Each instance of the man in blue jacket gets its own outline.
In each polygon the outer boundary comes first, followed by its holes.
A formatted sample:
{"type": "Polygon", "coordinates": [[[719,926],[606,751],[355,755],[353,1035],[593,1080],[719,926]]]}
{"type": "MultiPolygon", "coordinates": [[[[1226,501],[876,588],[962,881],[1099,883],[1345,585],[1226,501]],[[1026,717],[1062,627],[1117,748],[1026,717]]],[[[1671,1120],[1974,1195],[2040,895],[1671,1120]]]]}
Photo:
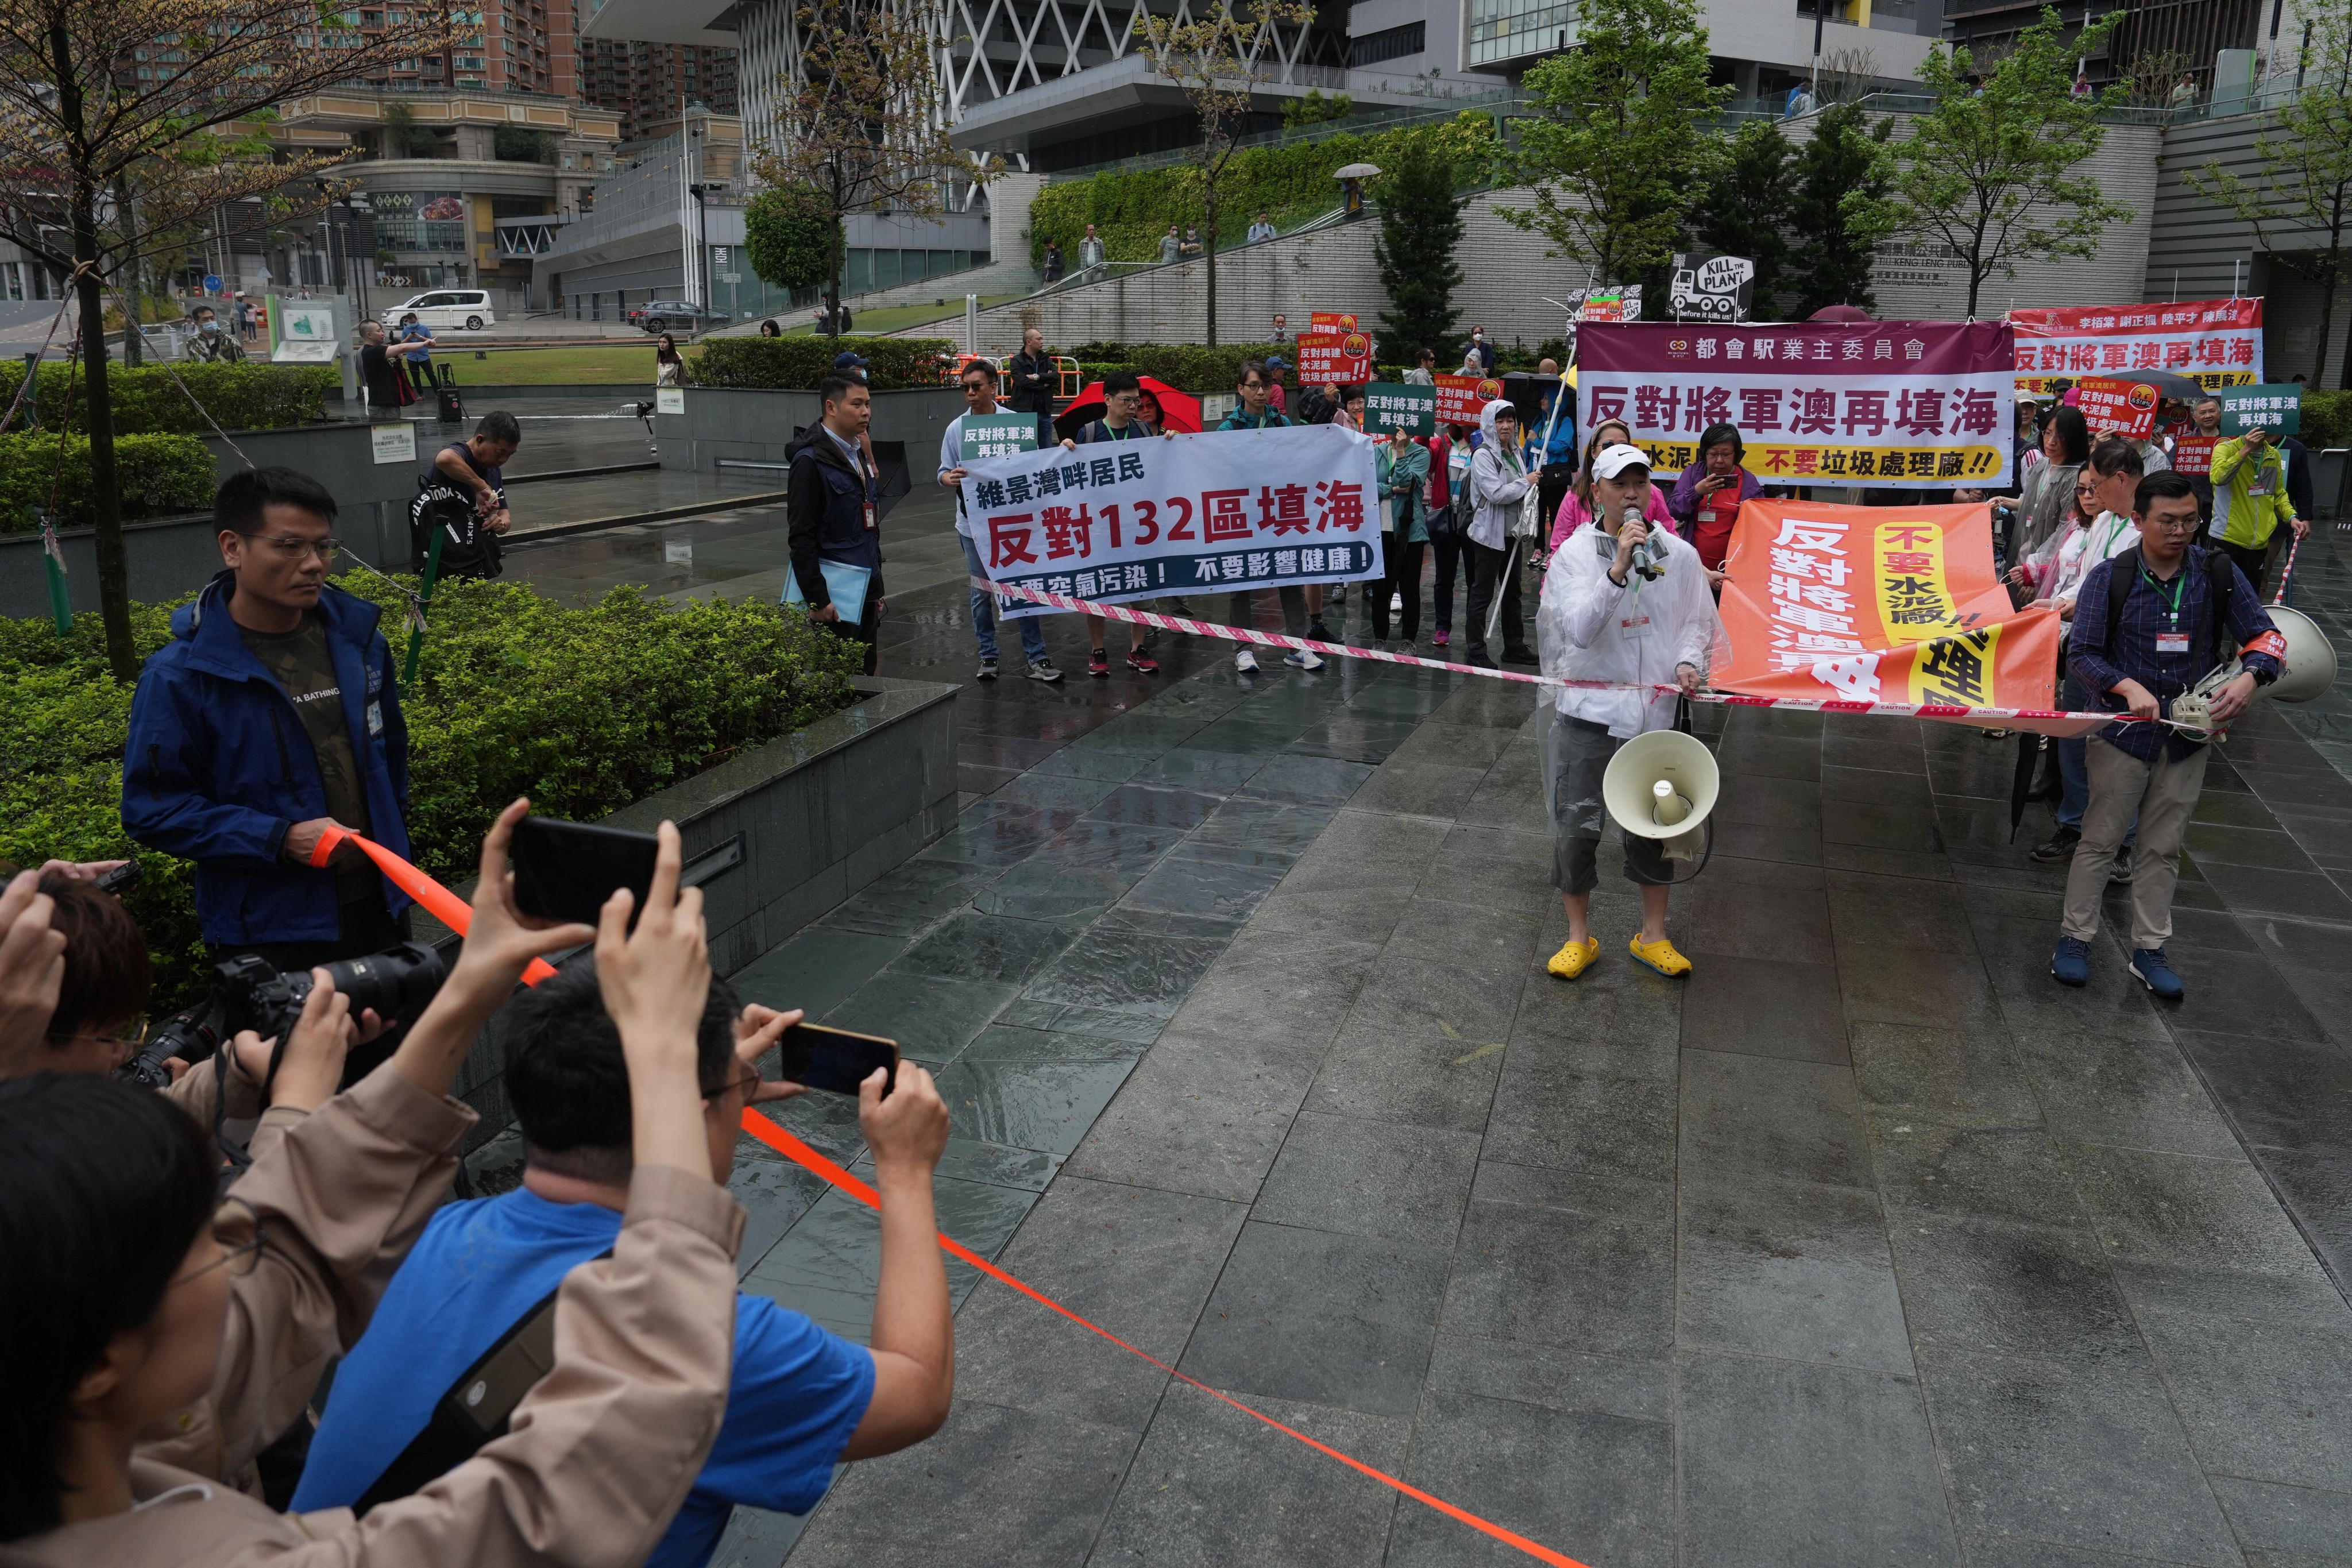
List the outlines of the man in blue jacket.
{"type": "Polygon", "coordinates": [[[147,659],[133,699],[125,756],[121,813],[127,832],[142,845],[196,862],[196,900],[204,938],[221,955],[255,952],[283,970],[377,952],[405,938],[406,897],[385,882],[361,851],[346,842],[317,868],[312,855],[331,826],[358,831],[405,857],[406,736],[377,606],[328,584],[337,502],[313,478],[274,467],[234,475],[218,488],[215,510],[225,569],[172,618],[173,639],[147,659]]]}

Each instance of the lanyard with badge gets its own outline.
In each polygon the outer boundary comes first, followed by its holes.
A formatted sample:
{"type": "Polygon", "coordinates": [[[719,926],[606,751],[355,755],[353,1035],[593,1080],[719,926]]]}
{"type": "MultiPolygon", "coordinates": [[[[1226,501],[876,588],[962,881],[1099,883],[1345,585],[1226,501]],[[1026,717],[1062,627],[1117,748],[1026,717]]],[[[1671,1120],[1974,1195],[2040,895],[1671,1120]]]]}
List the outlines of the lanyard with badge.
{"type": "MultiPolygon", "coordinates": [[[[1640,602],[1643,585],[1651,574],[1640,570],[1641,555],[1637,551],[1635,569],[1629,571],[1627,586],[1631,589],[1631,596],[1620,616],[1620,636],[1622,640],[1636,643],[1650,635],[1652,616],[1640,602]]],[[[1617,546],[1617,537],[1596,526],[1592,529],[1596,555],[1613,565],[1617,546]]],[[[1604,564],[1604,574],[1610,568],[1604,564]]]]}
{"type": "Polygon", "coordinates": [[[2188,573],[2186,562],[2172,579],[2169,594],[2148,569],[2143,558],[2139,565],[2139,574],[2165,608],[2168,627],[2157,633],[2155,640],[2156,651],[2160,654],[2185,654],[2189,651],[2189,636],[2179,625],[2188,573]]]}

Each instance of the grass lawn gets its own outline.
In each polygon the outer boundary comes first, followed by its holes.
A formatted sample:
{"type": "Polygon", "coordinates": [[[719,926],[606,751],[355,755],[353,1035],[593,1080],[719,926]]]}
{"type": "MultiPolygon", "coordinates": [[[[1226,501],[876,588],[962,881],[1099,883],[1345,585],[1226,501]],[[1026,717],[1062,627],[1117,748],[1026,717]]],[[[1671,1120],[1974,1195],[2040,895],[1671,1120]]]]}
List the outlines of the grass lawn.
{"type": "MultiPolygon", "coordinates": [[[[655,380],[655,340],[649,336],[637,340],[568,347],[468,349],[443,338],[435,356],[456,365],[459,384],[538,385],[573,384],[624,384],[650,387],[655,380]]],[[[698,345],[681,345],[681,353],[690,360],[699,354],[698,345]]]]}

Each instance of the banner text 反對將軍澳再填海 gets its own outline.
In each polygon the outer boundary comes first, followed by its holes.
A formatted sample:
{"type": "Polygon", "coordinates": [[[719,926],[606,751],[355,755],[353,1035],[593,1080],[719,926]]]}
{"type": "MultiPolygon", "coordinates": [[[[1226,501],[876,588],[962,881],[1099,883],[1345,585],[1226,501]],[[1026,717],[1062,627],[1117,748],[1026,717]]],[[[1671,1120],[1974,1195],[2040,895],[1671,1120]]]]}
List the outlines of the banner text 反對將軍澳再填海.
{"type": "MultiPolygon", "coordinates": [[[[992,581],[1112,603],[1161,595],[1363,580],[1381,575],[1380,519],[1373,441],[1331,425],[1183,436],[985,459],[969,466],[964,489],[983,567],[992,581]]],[[[1042,605],[1013,604],[1010,615],[1053,613],[1042,605]]]]}
{"type": "Polygon", "coordinates": [[[2037,393],[2048,393],[2053,379],[2102,376],[2128,380],[2135,372],[2170,371],[2191,378],[2209,390],[2262,381],[2263,330],[2262,298],[2237,299],[2121,306],[2076,306],[2011,310],[2007,319],[2014,332],[2013,370],[2018,384],[2037,393]]]}
{"type": "Polygon", "coordinates": [[[1999,488],[2011,481],[2014,387],[2010,369],[2009,331],[2001,323],[1871,322],[1770,326],[1643,324],[1589,327],[1580,335],[1580,438],[1606,420],[1622,420],[1652,458],[1654,475],[1673,475],[1698,460],[1700,437],[1717,424],[1740,431],[1747,468],[1766,484],[1923,489],[1999,488]]]}

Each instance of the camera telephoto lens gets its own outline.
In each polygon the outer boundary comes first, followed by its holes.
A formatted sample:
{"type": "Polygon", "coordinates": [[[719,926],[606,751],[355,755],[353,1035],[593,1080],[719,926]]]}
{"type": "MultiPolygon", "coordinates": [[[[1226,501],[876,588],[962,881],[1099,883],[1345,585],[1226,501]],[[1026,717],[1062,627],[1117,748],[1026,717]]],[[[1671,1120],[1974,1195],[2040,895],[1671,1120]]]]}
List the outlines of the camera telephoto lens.
{"type": "MultiPolygon", "coordinates": [[[[446,977],[446,967],[437,952],[423,943],[404,942],[378,953],[325,965],[338,991],[348,997],[353,1017],[371,1007],[383,1019],[414,1020],[436,993],[446,977]]],[[[301,994],[307,995],[310,982],[303,975],[301,994]]]]}

